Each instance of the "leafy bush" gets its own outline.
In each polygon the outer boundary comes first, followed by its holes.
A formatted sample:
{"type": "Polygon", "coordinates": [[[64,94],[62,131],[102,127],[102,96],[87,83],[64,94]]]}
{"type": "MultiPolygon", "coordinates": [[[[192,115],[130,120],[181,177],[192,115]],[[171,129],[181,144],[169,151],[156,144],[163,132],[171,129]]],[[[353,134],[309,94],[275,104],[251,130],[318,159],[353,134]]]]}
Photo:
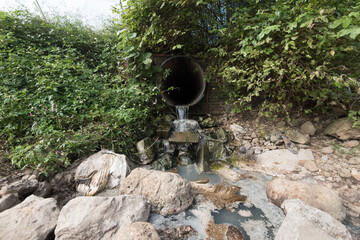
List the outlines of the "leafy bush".
{"type": "Polygon", "coordinates": [[[19,11],[8,13],[0,12],[0,138],[5,141],[10,153],[9,157],[17,167],[29,167],[56,171],[67,165],[71,159],[101,148],[107,148],[132,154],[134,142],[139,138],[146,129],[150,115],[149,107],[152,96],[139,81],[131,81],[129,73],[118,72],[125,70],[119,65],[118,39],[111,28],[100,32],[95,32],[83,26],[79,23],[63,22],[47,22],[26,12],[19,11]]]}
{"type": "Polygon", "coordinates": [[[216,75],[231,103],[235,103],[234,111],[241,111],[253,107],[258,102],[262,102],[262,111],[268,116],[274,116],[278,112],[287,112],[299,109],[307,113],[316,110],[325,111],[335,106],[355,116],[359,110],[359,67],[360,6],[358,2],[353,0],[339,1],[326,1],[304,0],[294,1],[250,0],[246,1],[234,0],[185,0],[177,1],[163,0],[159,1],[129,0],[126,6],[117,10],[121,18],[120,24],[121,34],[135,38],[126,46],[135,46],[138,50],[174,54],[189,54],[202,56],[209,65],[206,70],[207,80],[216,75]]]}
{"type": "MultiPolygon", "coordinates": [[[[360,56],[360,4],[336,3],[328,6],[320,3],[314,4],[310,1],[280,2],[280,1],[261,9],[253,7],[256,12],[251,10],[245,11],[238,10],[233,16],[227,30],[228,34],[226,41],[231,43],[232,48],[227,50],[219,70],[219,75],[225,83],[226,87],[232,86],[232,100],[240,104],[237,106],[246,106],[259,96],[265,101],[264,106],[268,107],[270,114],[279,111],[288,111],[294,107],[308,112],[318,109],[327,110],[326,106],[336,105],[348,111],[359,107],[358,102],[360,92],[359,83],[360,64],[358,60],[360,56]]],[[[219,49],[225,49],[222,45],[219,49]]]]}

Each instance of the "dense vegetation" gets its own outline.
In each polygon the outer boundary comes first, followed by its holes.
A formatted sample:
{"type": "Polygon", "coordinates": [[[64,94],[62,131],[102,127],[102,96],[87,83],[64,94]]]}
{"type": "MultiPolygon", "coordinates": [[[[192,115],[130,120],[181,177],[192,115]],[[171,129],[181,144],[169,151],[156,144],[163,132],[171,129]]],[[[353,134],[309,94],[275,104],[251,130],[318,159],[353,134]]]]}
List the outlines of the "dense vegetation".
{"type": "Polygon", "coordinates": [[[6,148],[13,163],[19,167],[27,166],[46,170],[58,170],[67,165],[71,159],[102,148],[107,148],[133,155],[134,142],[149,133],[146,128],[161,104],[153,104],[158,93],[155,84],[159,68],[152,66],[151,53],[201,56],[208,65],[206,70],[207,80],[215,76],[222,84],[230,102],[234,103],[234,111],[242,111],[255,106],[266,116],[272,117],[279,113],[288,113],[295,110],[310,113],[314,111],[331,111],[336,108],[356,119],[360,114],[359,98],[360,94],[360,2],[353,0],[336,1],[298,0],[287,1],[263,0],[178,0],[128,0],[126,6],[119,5],[114,10],[120,17],[102,31],[94,31],[74,22],[55,20],[51,22],[25,12],[0,13],[0,142],[6,148]]]}
{"type": "MultiPolygon", "coordinates": [[[[136,81],[131,73],[120,66],[118,44],[114,29],[107,29],[97,33],[77,23],[65,21],[48,22],[26,12],[20,12],[0,13],[0,134],[3,146],[8,149],[9,157],[16,166],[37,168],[45,170],[59,170],[75,158],[103,148],[125,153],[132,155],[135,141],[142,137],[149,123],[150,112],[149,107],[152,103],[151,89],[141,81],[136,81]]],[[[144,81],[151,69],[148,64],[137,69],[142,71],[141,76],[144,81]]],[[[149,53],[142,57],[150,57],[149,53]]]]}
{"type": "Polygon", "coordinates": [[[236,106],[234,110],[239,112],[254,106],[254,102],[262,102],[260,111],[268,116],[274,116],[277,112],[288,113],[293,110],[301,110],[306,113],[316,110],[329,111],[335,107],[354,116],[359,114],[359,103],[360,85],[359,81],[360,65],[360,2],[352,0],[338,1],[298,0],[285,1],[265,0],[212,0],[208,1],[200,0],[175,1],[167,0],[129,0],[125,9],[118,10],[123,20],[124,35],[134,34],[137,39],[136,45],[147,51],[176,54],[190,54],[202,57],[209,65],[206,71],[209,79],[213,76],[217,77],[230,99],[236,106]]]}

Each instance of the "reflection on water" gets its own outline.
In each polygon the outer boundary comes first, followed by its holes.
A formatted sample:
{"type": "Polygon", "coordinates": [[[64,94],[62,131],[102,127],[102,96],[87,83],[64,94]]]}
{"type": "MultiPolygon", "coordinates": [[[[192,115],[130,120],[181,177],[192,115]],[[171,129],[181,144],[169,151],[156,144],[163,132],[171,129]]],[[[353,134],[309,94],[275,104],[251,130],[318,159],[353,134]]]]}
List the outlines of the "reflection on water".
{"type": "Polygon", "coordinates": [[[198,181],[204,179],[204,178],[209,179],[209,183],[211,184],[215,184],[220,182],[221,180],[220,176],[215,173],[210,173],[202,172],[201,175],[195,164],[191,164],[193,165],[183,166],[181,166],[177,167],[178,173],[180,176],[189,181],[198,181]]]}

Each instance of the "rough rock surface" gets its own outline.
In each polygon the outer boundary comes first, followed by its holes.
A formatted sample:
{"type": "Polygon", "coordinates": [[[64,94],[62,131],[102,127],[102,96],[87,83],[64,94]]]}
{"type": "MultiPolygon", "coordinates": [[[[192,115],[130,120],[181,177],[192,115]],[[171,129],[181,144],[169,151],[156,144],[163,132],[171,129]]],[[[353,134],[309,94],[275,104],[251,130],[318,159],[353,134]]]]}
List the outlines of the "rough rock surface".
{"type": "Polygon", "coordinates": [[[160,238],[154,227],[151,223],[145,222],[135,222],[123,228],[119,231],[118,232],[115,237],[111,238],[114,240],[160,240],[160,238]]]}
{"type": "Polygon", "coordinates": [[[300,149],[298,153],[294,154],[290,151],[286,149],[278,149],[276,150],[268,151],[261,154],[257,156],[257,166],[253,169],[257,171],[261,169],[267,174],[277,176],[284,173],[291,173],[295,171],[299,170],[299,161],[304,160],[313,161],[314,157],[310,149],[300,149]]]}
{"type": "Polygon", "coordinates": [[[308,171],[313,172],[317,172],[319,169],[314,161],[306,161],[304,164],[304,166],[308,171]]]}
{"type": "Polygon", "coordinates": [[[10,208],[14,206],[19,203],[20,203],[20,201],[17,194],[13,193],[1,197],[0,200],[0,212],[1,212],[10,208]]]}
{"type": "Polygon", "coordinates": [[[300,128],[301,128],[302,132],[306,134],[309,134],[310,136],[314,136],[316,131],[316,130],[315,126],[311,123],[313,122],[308,121],[304,123],[303,123],[300,128]]]}
{"type": "Polygon", "coordinates": [[[290,140],[296,143],[303,144],[308,144],[309,142],[309,135],[307,134],[303,134],[299,132],[300,131],[293,129],[289,129],[291,130],[286,131],[286,135],[289,139],[290,140]]]}
{"type": "Polygon", "coordinates": [[[3,196],[11,193],[15,193],[18,194],[19,198],[22,199],[23,199],[32,194],[37,188],[39,184],[37,180],[36,179],[32,180],[23,179],[12,183],[8,185],[6,185],[1,189],[0,194],[1,195],[3,196]]]}
{"type": "Polygon", "coordinates": [[[286,213],[286,217],[284,221],[279,229],[275,238],[275,240],[288,240],[290,239],[299,240],[351,240],[352,239],[351,235],[345,226],[341,223],[335,219],[329,214],[318,209],[312,207],[308,205],[302,201],[298,199],[294,199],[292,200],[287,200],[283,202],[282,207],[286,213]]]}
{"type": "Polygon", "coordinates": [[[137,143],[136,146],[137,149],[140,154],[140,159],[142,163],[143,164],[147,164],[151,163],[154,159],[154,154],[152,146],[152,142],[150,138],[145,138],[137,143]]]}
{"type": "Polygon", "coordinates": [[[78,197],[68,202],[63,208],[60,213],[55,231],[56,239],[91,240],[99,239],[104,240],[113,238],[118,230],[134,222],[143,221],[147,221],[150,211],[150,205],[144,196],[119,196],[117,197],[78,197]]]}
{"type": "Polygon", "coordinates": [[[161,239],[162,240],[175,240],[173,239],[180,240],[185,240],[192,236],[192,235],[196,233],[196,231],[190,226],[182,225],[175,228],[173,228],[159,229],[158,232],[161,239]]]}
{"type": "Polygon", "coordinates": [[[127,163],[127,157],[122,154],[117,154],[113,152],[105,150],[103,150],[91,156],[80,164],[76,170],[75,176],[75,180],[77,183],[77,191],[85,195],[90,196],[94,195],[99,192],[105,189],[112,189],[118,186],[122,180],[126,177],[129,171],[129,167],[127,163]]]}
{"type": "Polygon", "coordinates": [[[352,121],[345,118],[341,118],[332,123],[325,129],[324,134],[327,135],[335,137],[341,140],[358,139],[360,139],[360,129],[352,128],[353,121],[352,123],[352,121]]]}
{"type": "Polygon", "coordinates": [[[120,194],[142,195],[146,197],[151,204],[151,210],[162,215],[168,215],[178,213],[188,208],[192,203],[194,198],[190,184],[178,174],[153,170],[148,170],[141,168],[135,168],[123,181],[120,186],[120,194]]]}
{"type": "Polygon", "coordinates": [[[56,225],[59,212],[55,199],[51,198],[44,199],[33,195],[31,195],[24,200],[23,202],[12,208],[0,213],[0,239],[13,240],[22,239],[20,240],[46,239],[50,235],[51,235],[56,225]]]}
{"type": "Polygon", "coordinates": [[[345,211],[338,193],[335,191],[326,187],[318,185],[306,183],[299,181],[292,181],[280,178],[278,178],[273,180],[268,183],[266,193],[269,200],[274,204],[280,208],[283,202],[288,199],[299,199],[305,202],[311,206],[317,208],[330,214],[335,218],[341,221],[345,219],[345,211]]]}

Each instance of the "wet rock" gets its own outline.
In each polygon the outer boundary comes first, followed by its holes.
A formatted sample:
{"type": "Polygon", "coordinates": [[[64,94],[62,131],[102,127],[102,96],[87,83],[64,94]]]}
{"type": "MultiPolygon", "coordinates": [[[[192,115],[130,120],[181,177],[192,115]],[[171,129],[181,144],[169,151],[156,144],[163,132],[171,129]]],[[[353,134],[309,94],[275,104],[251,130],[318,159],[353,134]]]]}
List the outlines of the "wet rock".
{"type": "Polygon", "coordinates": [[[194,182],[190,182],[191,186],[194,190],[196,194],[200,194],[206,198],[204,199],[211,200],[218,209],[228,206],[233,203],[246,201],[247,197],[242,195],[237,194],[239,193],[240,187],[234,185],[214,184],[211,185],[198,183],[194,182]]]}
{"type": "Polygon", "coordinates": [[[213,220],[212,222],[211,220],[208,225],[206,230],[208,237],[208,239],[218,239],[237,240],[243,240],[245,239],[239,230],[235,227],[231,225],[223,224],[214,224],[213,220]]]}
{"type": "Polygon", "coordinates": [[[223,142],[223,143],[228,141],[229,137],[228,134],[224,128],[217,128],[215,132],[213,133],[215,134],[211,134],[211,136],[212,138],[217,140],[223,142]]]}
{"type": "Polygon", "coordinates": [[[214,160],[215,161],[221,160],[225,159],[227,154],[226,155],[226,150],[223,143],[220,141],[207,140],[209,141],[207,142],[208,146],[210,155],[210,159],[214,160]]]}
{"type": "Polygon", "coordinates": [[[151,163],[154,159],[153,145],[153,141],[149,138],[145,138],[137,143],[136,146],[137,149],[140,155],[140,159],[141,163],[145,165],[151,163]]]}
{"type": "Polygon", "coordinates": [[[38,239],[47,239],[52,234],[56,224],[59,213],[59,209],[56,205],[56,200],[51,198],[44,199],[33,195],[28,197],[21,203],[7,210],[0,213],[0,239],[15,239],[29,240],[38,239]]]}
{"type": "Polygon", "coordinates": [[[190,226],[183,225],[175,228],[171,228],[161,229],[158,230],[158,233],[161,239],[162,240],[175,240],[173,239],[180,240],[185,240],[187,239],[196,233],[196,231],[190,226]]]}
{"type": "Polygon", "coordinates": [[[8,185],[6,185],[1,189],[0,194],[2,196],[13,193],[16,193],[21,200],[32,194],[37,188],[39,184],[39,182],[35,179],[36,180],[32,180],[22,179],[24,180],[19,180],[8,185]]]}
{"type": "Polygon", "coordinates": [[[157,129],[157,133],[156,131],[158,137],[162,139],[167,139],[170,135],[171,128],[171,124],[170,124],[163,123],[159,125],[157,129]]]}
{"type": "Polygon", "coordinates": [[[310,139],[308,134],[303,134],[299,132],[300,131],[293,129],[289,129],[291,130],[286,131],[286,135],[289,139],[290,141],[301,144],[308,144],[310,139]]]}
{"type": "Polygon", "coordinates": [[[304,165],[305,168],[309,171],[313,173],[314,172],[320,171],[319,170],[319,169],[314,161],[306,161],[304,165]]]}
{"type": "Polygon", "coordinates": [[[167,153],[164,153],[160,155],[158,159],[151,164],[151,167],[157,170],[163,170],[161,171],[172,169],[173,167],[173,158],[171,154],[167,153]]]}
{"type": "Polygon", "coordinates": [[[283,202],[282,207],[286,213],[286,217],[284,221],[278,231],[276,235],[275,240],[286,240],[290,239],[307,240],[331,239],[344,240],[350,240],[352,239],[351,235],[347,229],[342,223],[335,219],[329,214],[311,206],[298,199],[292,200],[287,200],[283,202]]]}
{"type": "Polygon", "coordinates": [[[56,240],[67,239],[74,239],[83,240],[94,239],[92,240],[111,239],[114,237],[118,230],[129,225],[134,222],[144,222],[148,219],[150,211],[150,205],[144,196],[120,196],[116,197],[78,197],[68,202],[63,208],[60,213],[55,231],[56,240]]]}
{"type": "Polygon", "coordinates": [[[91,156],[81,163],[77,168],[75,174],[75,180],[77,183],[77,191],[87,196],[92,196],[101,191],[105,189],[112,189],[117,187],[120,183],[127,175],[129,171],[129,167],[127,163],[127,157],[122,154],[117,154],[113,152],[105,150],[103,150],[91,156]]]}
{"type": "Polygon", "coordinates": [[[20,201],[17,194],[16,193],[12,193],[1,197],[0,200],[0,212],[2,212],[20,203],[20,201]]]}
{"type": "Polygon", "coordinates": [[[266,224],[268,224],[264,221],[258,220],[254,220],[250,219],[242,223],[241,224],[241,225],[244,229],[246,233],[249,237],[250,239],[263,240],[267,240],[272,239],[274,238],[270,238],[269,229],[268,231],[266,224]]]}
{"type": "Polygon", "coordinates": [[[351,140],[351,141],[344,142],[343,145],[345,147],[349,148],[353,148],[359,146],[359,141],[355,140],[351,140]]]}
{"type": "Polygon", "coordinates": [[[207,141],[201,141],[198,146],[199,146],[199,150],[197,152],[197,160],[196,165],[200,172],[206,172],[210,170],[210,163],[209,165],[210,159],[210,153],[208,143],[207,141]]]}
{"type": "Polygon", "coordinates": [[[178,160],[179,160],[178,164],[182,166],[184,166],[192,164],[192,159],[191,161],[192,157],[191,154],[187,152],[180,152],[178,156],[178,160]]]}
{"type": "Polygon", "coordinates": [[[355,190],[350,188],[346,188],[344,189],[340,189],[339,192],[341,197],[347,201],[351,202],[352,203],[360,202],[358,201],[360,200],[359,193],[355,190]]]}
{"type": "Polygon", "coordinates": [[[200,122],[200,126],[203,128],[209,128],[217,126],[219,124],[215,121],[216,120],[210,117],[207,118],[200,122]]]}
{"type": "Polygon", "coordinates": [[[120,194],[139,195],[145,196],[151,204],[151,211],[165,215],[175,214],[185,210],[190,206],[194,198],[190,184],[178,174],[153,170],[148,170],[139,168],[135,168],[130,174],[120,185],[120,194]]]}
{"type": "Polygon", "coordinates": [[[197,121],[190,119],[186,119],[182,120],[175,120],[173,123],[173,124],[175,131],[180,132],[196,132],[199,128],[200,130],[199,124],[197,121]]]}
{"type": "Polygon", "coordinates": [[[321,150],[322,153],[327,154],[331,154],[335,151],[334,150],[332,146],[327,146],[329,147],[323,147],[321,150]]]}
{"type": "Polygon", "coordinates": [[[240,216],[245,217],[252,217],[253,216],[251,212],[252,211],[246,210],[239,210],[238,213],[240,216]]]}
{"type": "Polygon", "coordinates": [[[227,167],[223,167],[216,170],[214,171],[217,173],[225,179],[228,180],[233,183],[237,182],[242,179],[244,179],[244,175],[238,172],[227,167]]]}
{"type": "Polygon", "coordinates": [[[327,135],[335,137],[341,140],[358,139],[360,139],[360,129],[354,128],[352,126],[353,122],[352,121],[347,119],[348,118],[342,118],[337,120],[332,123],[325,129],[324,134],[327,135]]]}
{"type": "Polygon", "coordinates": [[[160,238],[154,227],[151,223],[145,222],[135,222],[119,230],[115,237],[111,238],[114,240],[160,240],[160,238]]]}
{"type": "Polygon", "coordinates": [[[314,136],[316,131],[316,129],[314,125],[313,126],[312,122],[308,121],[304,123],[303,123],[300,128],[301,128],[301,131],[306,134],[309,134],[310,136],[314,136]]]}
{"type": "Polygon", "coordinates": [[[227,240],[245,240],[245,239],[240,231],[235,227],[231,225],[229,225],[226,233],[227,240]]]}
{"type": "Polygon", "coordinates": [[[169,139],[170,142],[179,143],[198,143],[200,138],[199,139],[199,135],[191,132],[175,132],[177,131],[173,132],[169,139]]]}
{"type": "Polygon", "coordinates": [[[345,211],[338,193],[336,191],[320,185],[306,183],[299,181],[292,181],[280,178],[278,178],[269,182],[267,186],[266,193],[269,200],[274,204],[279,207],[280,207],[283,202],[288,199],[299,199],[305,202],[311,206],[317,208],[326,212],[330,214],[335,218],[341,221],[345,219],[345,211]]]}

